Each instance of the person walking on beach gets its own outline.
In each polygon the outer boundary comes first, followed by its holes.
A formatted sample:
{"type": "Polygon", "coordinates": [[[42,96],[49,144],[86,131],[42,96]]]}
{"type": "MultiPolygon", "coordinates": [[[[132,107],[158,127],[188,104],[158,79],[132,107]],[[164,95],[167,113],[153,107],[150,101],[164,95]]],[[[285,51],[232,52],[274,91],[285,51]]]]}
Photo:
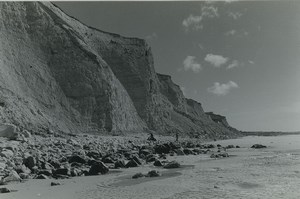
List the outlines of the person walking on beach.
{"type": "Polygon", "coordinates": [[[178,142],[179,136],[178,132],[177,131],[175,135],[176,139],[176,142],[178,142]]]}

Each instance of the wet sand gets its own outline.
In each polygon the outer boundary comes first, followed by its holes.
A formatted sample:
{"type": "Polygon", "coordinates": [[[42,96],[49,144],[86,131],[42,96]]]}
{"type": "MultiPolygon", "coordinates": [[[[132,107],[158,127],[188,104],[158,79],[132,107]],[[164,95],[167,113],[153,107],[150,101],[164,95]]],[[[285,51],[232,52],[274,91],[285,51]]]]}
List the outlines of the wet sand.
{"type": "Polygon", "coordinates": [[[211,159],[208,154],[183,156],[177,156],[167,157],[168,160],[176,160],[183,165],[194,165],[194,167],[190,167],[174,170],[168,170],[150,165],[145,165],[140,167],[121,170],[123,172],[113,172],[107,175],[80,177],[62,180],[30,180],[24,183],[11,184],[4,186],[19,191],[0,195],[0,199],[33,199],[37,198],[50,199],[89,199],[112,198],[132,199],[135,198],[155,199],[159,198],[168,199],[191,198],[226,198],[230,199],[235,198],[261,198],[266,199],[281,198],[296,199],[300,198],[300,136],[290,135],[291,136],[261,137],[247,137],[239,139],[218,141],[212,143],[224,146],[231,144],[240,146],[241,148],[228,149],[227,151],[231,156],[227,158],[217,159],[211,159]],[[145,173],[154,169],[158,170],[163,174],[162,177],[158,177],[138,179],[130,179],[133,174],[140,172],[145,173]],[[252,144],[265,144],[269,148],[261,149],[251,149],[252,144]],[[63,185],[51,187],[50,184],[53,181],[58,181],[63,185]]]}

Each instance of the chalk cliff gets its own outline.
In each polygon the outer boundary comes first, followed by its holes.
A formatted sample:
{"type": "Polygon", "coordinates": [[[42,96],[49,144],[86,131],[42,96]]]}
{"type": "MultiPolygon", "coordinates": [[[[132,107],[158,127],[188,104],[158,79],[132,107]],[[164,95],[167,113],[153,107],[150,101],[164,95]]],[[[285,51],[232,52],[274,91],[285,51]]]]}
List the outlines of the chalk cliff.
{"type": "Polygon", "coordinates": [[[47,2],[0,2],[0,119],[0,123],[13,123],[19,126],[35,131],[51,130],[66,132],[138,132],[152,130],[162,134],[168,134],[176,132],[185,133],[205,137],[215,136],[222,137],[238,135],[238,131],[234,131],[227,126],[215,121],[212,117],[204,113],[200,103],[190,99],[185,98],[179,86],[173,83],[170,76],[155,73],[151,49],[143,39],[123,37],[117,34],[109,33],[90,27],[67,15],[57,7],[47,2]]]}

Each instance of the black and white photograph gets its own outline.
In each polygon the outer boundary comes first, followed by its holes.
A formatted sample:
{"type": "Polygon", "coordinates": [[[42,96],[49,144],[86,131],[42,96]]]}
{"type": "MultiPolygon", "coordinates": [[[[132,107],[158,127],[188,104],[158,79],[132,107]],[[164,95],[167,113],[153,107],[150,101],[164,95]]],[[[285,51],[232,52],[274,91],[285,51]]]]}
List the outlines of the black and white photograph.
{"type": "Polygon", "coordinates": [[[0,1],[0,199],[256,199],[300,199],[300,1],[249,1],[239,0],[205,1],[0,1]]]}

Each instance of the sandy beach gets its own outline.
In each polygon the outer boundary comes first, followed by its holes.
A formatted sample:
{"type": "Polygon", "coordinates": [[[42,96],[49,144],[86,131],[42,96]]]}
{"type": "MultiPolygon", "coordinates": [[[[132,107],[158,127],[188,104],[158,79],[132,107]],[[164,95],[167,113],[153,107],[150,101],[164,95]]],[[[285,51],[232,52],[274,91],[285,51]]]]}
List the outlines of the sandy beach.
{"type": "Polygon", "coordinates": [[[300,136],[296,135],[288,135],[290,136],[262,137],[246,137],[238,139],[226,140],[211,142],[212,144],[225,146],[231,144],[240,146],[241,148],[226,149],[230,157],[217,159],[210,158],[208,154],[176,156],[167,157],[168,160],[177,160],[182,166],[182,168],[168,170],[148,164],[135,168],[112,170],[107,174],[96,176],[77,177],[59,180],[49,179],[44,180],[32,179],[22,183],[10,183],[4,187],[17,191],[5,194],[1,194],[1,199],[34,199],[38,198],[49,199],[72,199],[129,198],[162,198],[166,199],[189,198],[284,198],[300,198],[299,186],[300,182],[300,150],[298,144],[300,140],[300,136]],[[154,169],[160,171],[163,175],[159,177],[132,179],[131,176],[138,172],[146,173],[154,169]],[[251,146],[257,143],[267,145],[266,149],[252,149],[251,146]],[[61,182],[61,185],[51,187],[50,182],[61,182]]]}

